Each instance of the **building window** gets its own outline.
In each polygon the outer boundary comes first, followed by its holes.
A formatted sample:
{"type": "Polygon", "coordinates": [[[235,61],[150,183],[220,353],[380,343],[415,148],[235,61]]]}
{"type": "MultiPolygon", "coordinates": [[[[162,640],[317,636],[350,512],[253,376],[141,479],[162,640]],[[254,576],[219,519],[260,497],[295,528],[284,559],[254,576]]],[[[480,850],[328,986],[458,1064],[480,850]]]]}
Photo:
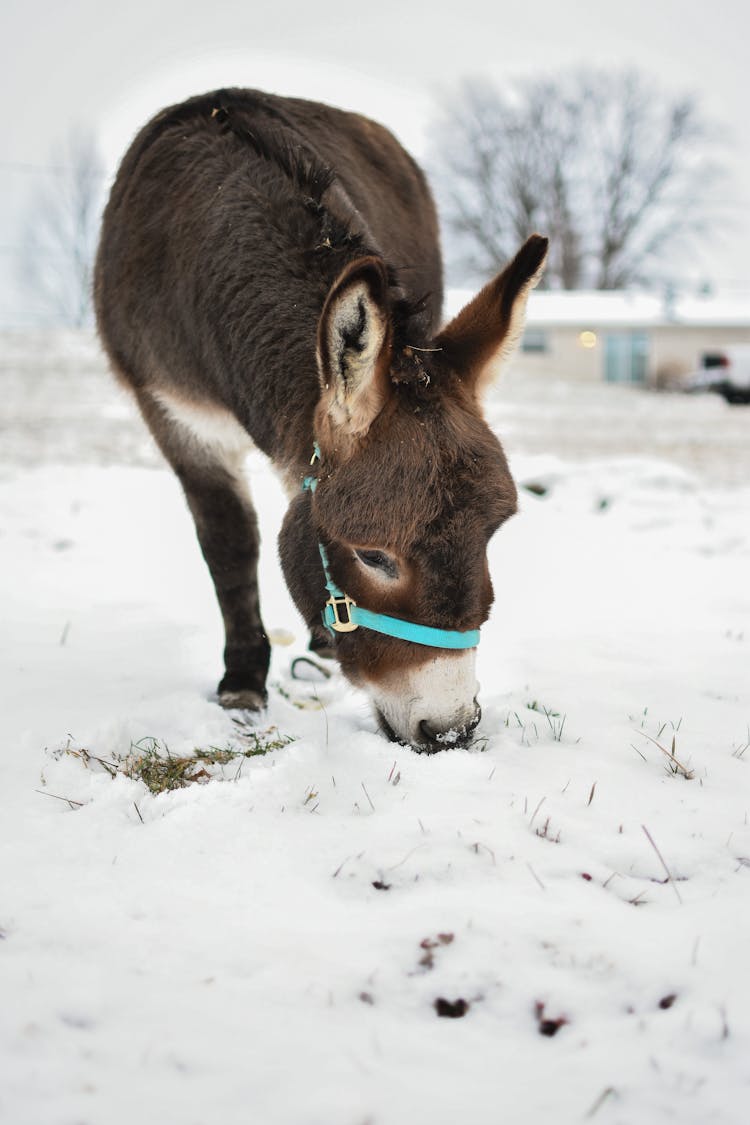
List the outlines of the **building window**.
{"type": "Polygon", "coordinates": [[[548,350],[548,343],[547,334],[543,329],[533,328],[528,328],[522,337],[521,351],[525,353],[546,353],[548,350]]]}
{"type": "Polygon", "coordinates": [[[643,384],[647,377],[649,350],[649,338],[646,333],[637,331],[629,332],[623,332],[607,334],[605,338],[605,379],[610,382],[643,384]]]}

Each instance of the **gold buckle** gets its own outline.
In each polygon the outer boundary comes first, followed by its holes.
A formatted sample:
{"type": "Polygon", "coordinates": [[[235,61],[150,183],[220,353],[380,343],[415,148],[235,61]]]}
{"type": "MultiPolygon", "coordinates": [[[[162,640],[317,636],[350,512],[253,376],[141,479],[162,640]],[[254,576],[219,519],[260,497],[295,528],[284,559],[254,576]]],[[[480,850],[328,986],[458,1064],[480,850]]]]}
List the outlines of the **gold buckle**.
{"type": "Polygon", "coordinates": [[[360,626],[351,619],[351,608],[356,606],[356,602],[345,594],[340,597],[336,597],[332,596],[327,600],[326,605],[331,607],[333,612],[333,620],[330,624],[330,628],[337,632],[350,632],[355,630],[360,626]],[[341,620],[340,609],[343,605],[345,613],[345,620],[341,620]]]}

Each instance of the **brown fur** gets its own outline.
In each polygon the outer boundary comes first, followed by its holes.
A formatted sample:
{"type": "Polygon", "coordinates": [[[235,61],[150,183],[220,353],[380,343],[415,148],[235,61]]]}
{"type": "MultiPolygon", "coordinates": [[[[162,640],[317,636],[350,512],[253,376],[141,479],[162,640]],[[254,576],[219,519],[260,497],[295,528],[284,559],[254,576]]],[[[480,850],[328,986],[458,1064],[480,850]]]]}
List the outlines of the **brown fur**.
{"type": "MultiPolygon", "coordinates": [[[[532,237],[511,265],[438,336],[442,277],[434,206],[422,173],[389,133],[372,121],[318,104],[242,90],[217,91],[163,111],[141,131],[123,160],[105,213],[95,279],[98,325],[116,373],[133,389],[147,423],[183,486],[224,617],[227,639],[220,695],[225,703],[259,706],[264,698],[269,649],[257,602],[258,537],[254,511],[234,454],[210,438],[196,439],[168,405],[177,402],[236,422],[287,477],[301,485],[315,439],[322,452],[317,492],[293,496],[279,539],[286,582],[319,647],[329,642],[318,624],[325,595],[317,543],[326,543],[337,583],[365,607],[448,629],[476,628],[486,620],[493,595],[485,558],[487,539],[515,509],[515,490],[500,445],[483,420],[477,395],[490,364],[519,330],[525,298],[542,265],[547,240],[532,237]],[[386,550],[398,566],[399,580],[390,583],[364,569],[353,553],[355,546],[386,550]]],[[[362,630],[336,638],[336,652],[351,679],[371,682],[428,659],[429,650],[362,630]]]]}

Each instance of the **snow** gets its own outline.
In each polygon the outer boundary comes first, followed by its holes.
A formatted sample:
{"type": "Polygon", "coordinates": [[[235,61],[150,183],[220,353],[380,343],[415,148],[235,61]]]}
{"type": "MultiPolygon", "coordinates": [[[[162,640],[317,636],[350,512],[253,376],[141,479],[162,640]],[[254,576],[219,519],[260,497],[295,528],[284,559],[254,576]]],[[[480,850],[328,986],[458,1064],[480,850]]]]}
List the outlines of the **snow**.
{"type": "Polygon", "coordinates": [[[491,543],[496,604],[478,650],[483,716],[474,748],[420,756],[379,736],[364,698],[342,680],[292,680],[290,660],[304,651],[305,637],[280,575],[273,542],[285,506],[281,489],[259,455],[246,464],[263,529],[262,595],[266,625],[293,644],[274,647],[268,711],[258,722],[295,739],[285,748],[229,766],[208,782],[153,797],[140,782],[87,767],[68,751],[81,747],[110,761],[143,738],[157,738],[175,754],[237,742],[237,727],[212,701],[222,649],[218,613],[178,484],[149,449],[127,403],[103,374],[103,360],[79,341],[60,339],[4,352],[0,516],[3,730],[0,746],[0,1120],[19,1125],[118,1125],[135,1119],[167,1125],[389,1125],[466,1122],[744,1123],[750,1087],[750,980],[746,963],[750,912],[749,453],[750,413],[713,399],[657,397],[635,389],[501,385],[489,407],[517,478],[545,495],[522,489],[521,512],[491,543]],[[55,372],[64,434],[54,432],[55,372]]]}

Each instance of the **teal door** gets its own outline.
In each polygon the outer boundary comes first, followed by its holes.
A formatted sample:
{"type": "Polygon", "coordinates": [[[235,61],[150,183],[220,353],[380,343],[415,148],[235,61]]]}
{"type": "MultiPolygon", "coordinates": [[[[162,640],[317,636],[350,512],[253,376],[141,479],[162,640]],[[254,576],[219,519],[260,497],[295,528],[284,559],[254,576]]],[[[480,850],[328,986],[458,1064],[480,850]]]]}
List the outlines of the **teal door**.
{"type": "Polygon", "coordinates": [[[607,382],[628,383],[644,383],[647,375],[648,359],[648,335],[644,332],[608,333],[605,338],[605,378],[607,382]]]}

